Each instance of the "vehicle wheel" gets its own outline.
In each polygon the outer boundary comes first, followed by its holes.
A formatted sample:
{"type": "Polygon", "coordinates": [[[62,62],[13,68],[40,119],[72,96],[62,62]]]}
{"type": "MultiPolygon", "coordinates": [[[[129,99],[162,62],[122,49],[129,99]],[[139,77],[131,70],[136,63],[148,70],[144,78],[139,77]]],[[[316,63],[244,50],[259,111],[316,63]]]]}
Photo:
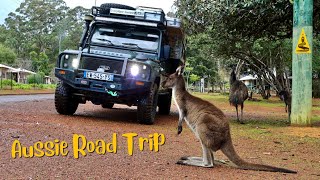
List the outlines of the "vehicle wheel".
{"type": "Polygon", "coordinates": [[[172,92],[171,90],[168,94],[160,95],[159,96],[158,104],[159,110],[159,114],[164,115],[168,115],[170,113],[171,103],[172,96],[172,92]]]}
{"type": "Polygon", "coordinates": [[[156,84],[154,84],[150,91],[146,96],[142,98],[138,104],[137,111],[137,119],[139,123],[144,124],[150,125],[154,123],[156,113],[158,97],[158,85],[156,84]]]}
{"type": "Polygon", "coordinates": [[[104,103],[100,105],[103,107],[101,108],[107,108],[111,109],[114,105],[114,103],[104,103]]]}
{"type": "Polygon", "coordinates": [[[110,12],[110,8],[114,8],[125,9],[134,10],[136,9],[130,6],[120,4],[112,3],[106,3],[104,4],[103,4],[99,7],[101,8],[100,13],[103,14],[109,14],[110,12]]]}
{"type": "Polygon", "coordinates": [[[68,115],[72,115],[76,112],[79,102],[78,102],[72,98],[72,88],[69,86],[61,82],[59,82],[56,88],[55,95],[55,106],[56,110],[59,114],[68,115]]]}

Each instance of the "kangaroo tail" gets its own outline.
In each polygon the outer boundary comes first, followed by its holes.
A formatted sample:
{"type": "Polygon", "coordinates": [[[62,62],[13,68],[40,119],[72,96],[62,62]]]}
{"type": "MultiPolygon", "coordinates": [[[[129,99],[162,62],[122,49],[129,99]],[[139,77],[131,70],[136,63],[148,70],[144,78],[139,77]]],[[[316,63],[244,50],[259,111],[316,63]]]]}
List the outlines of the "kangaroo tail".
{"type": "Polygon", "coordinates": [[[249,163],[241,159],[235,150],[232,143],[231,138],[229,138],[229,139],[221,148],[222,152],[235,164],[241,169],[251,170],[262,171],[278,172],[291,173],[297,173],[296,171],[290,170],[288,169],[275,167],[267,165],[263,165],[259,164],[249,163]]]}

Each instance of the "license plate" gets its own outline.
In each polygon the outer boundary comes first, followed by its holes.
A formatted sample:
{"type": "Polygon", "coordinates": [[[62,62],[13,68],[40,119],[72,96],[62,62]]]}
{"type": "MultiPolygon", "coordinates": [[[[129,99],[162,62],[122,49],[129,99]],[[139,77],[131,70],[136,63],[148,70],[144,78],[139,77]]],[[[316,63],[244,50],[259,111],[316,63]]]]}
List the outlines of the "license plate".
{"type": "Polygon", "coordinates": [[[113,76],[114,78],[113,74],[108,74],[96,72],[84,72],[84,77],[86,78],[93,79],[102,80],[109,81],[113,81],[113,76]]]}

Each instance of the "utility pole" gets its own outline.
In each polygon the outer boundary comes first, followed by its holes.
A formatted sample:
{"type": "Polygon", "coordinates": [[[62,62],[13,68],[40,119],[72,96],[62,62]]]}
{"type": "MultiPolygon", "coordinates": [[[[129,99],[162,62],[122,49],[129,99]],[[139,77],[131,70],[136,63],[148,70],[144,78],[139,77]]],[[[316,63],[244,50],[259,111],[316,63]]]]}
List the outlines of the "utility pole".
{"type": "Polygon", "coordinates": [[[312,50],[313,52],[312,44],[313,36],[312,38],[313,24],[313,0],[294,0],[293,33],[292,68],[292,97],[291,120],[291,124],[298,126],[307,126],[311,125],[312,99],[312,50]]]}

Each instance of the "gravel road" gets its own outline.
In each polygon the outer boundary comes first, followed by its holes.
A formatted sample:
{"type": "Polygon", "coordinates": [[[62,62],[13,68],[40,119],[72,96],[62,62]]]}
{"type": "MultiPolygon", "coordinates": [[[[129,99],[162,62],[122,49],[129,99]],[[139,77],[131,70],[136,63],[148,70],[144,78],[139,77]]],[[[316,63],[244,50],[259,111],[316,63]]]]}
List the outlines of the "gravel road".
{"type": "MultiPolygon", "coordinates": [[[[88,103],[80,106],[74,116],[65,116],[57,114],[54,108],[53,95],[38,95],[34,96],[0,96],[0,122],[0,179],[302,179],[317,179],[316,175],[310,176],[311,172],[315,174],[314,169],[299,166],[299,162],[304,160],[298,157],[299,147],[303,148],[301,154],[311,153],[317,154],[312,147],[308,148],[301,145],[292,147],[294,151],[289,153],[281,152],[281,148],[271,141],[263,143],[259,140],[245,137],[234,137],[234,143],[238,153],[247,161],[274,165],[302,171],[297,175],[278,173],[242,170],[224,165],[218,165],[213,168],[203,168],[177,165],[176,161],[182,156],[190,155],[201,156],[201,147],[191,131],[185,125],[182,134],[178,136],[176,128],[178,117],[175,106],[170,116],[157,116],[155,124],[150,126],[137,124],[136,119],[136,112],[134,107],[128,108],[127,106],[117,105],[112,109],[107,109],[88,103]],[[20,157],[13,158],[11,153],[14,142],[19,142],[21,146],[27,147],[30,156],[30,146],[40,146],[34,144],[38,142],[62,145],[62,141],[67,142],[68,155],[62,156],[60,150],[63,146],[56,146],[59,152],[52,157],[48,157],[51,151],[46,151],[47,155],[40,157],[20,157]],[[116,133],[117,153],[97,154],[102,150],[92,149],[93,145],[100,139],[109,144],[116,133]],[[92,141],[91,145],[87,145],[85,156],[80,153],[77,160],[74,155],[76,141],[74,141],[75,134],[84,136],[88,142],[92,141]],[[150,151],[150,145],[153,141],[154,133],[165,134],[165,144],[159,146],[159,151],[155,153],[155,146],[151,146],[154,150],[150,151]],[[128,155],[128,138],[124,137],[128,133],[135,133],[133,155],[128,155]],[[150,143],[145,143],[144,151],[140,151],[138,138],[148,139],[150,143]],[[272,156],[262,153],[266,151],[272,151],[272,156]]],[[[217,152],[215,158],[227,160],[221,152],[217,152]]],[[[78,139],[79,148],[84,144],[84,139],[78,139]]],[[[107,146],[110,151],[114,150],[112,146],[107,146]]],[[[13,150],[19,150],[18,146],[13,150]]],[[[19,156],[18,151],[14,155],[19,156]]]]}
{"type": "Polygon", "coordinates": [[[54,94],[39,94],[35,95],[6,95],[0,96],[0,104],[11,102],[15,102],[32,101],[36,101],[43,100],[52,99],[54,98],[54,94]]]}

